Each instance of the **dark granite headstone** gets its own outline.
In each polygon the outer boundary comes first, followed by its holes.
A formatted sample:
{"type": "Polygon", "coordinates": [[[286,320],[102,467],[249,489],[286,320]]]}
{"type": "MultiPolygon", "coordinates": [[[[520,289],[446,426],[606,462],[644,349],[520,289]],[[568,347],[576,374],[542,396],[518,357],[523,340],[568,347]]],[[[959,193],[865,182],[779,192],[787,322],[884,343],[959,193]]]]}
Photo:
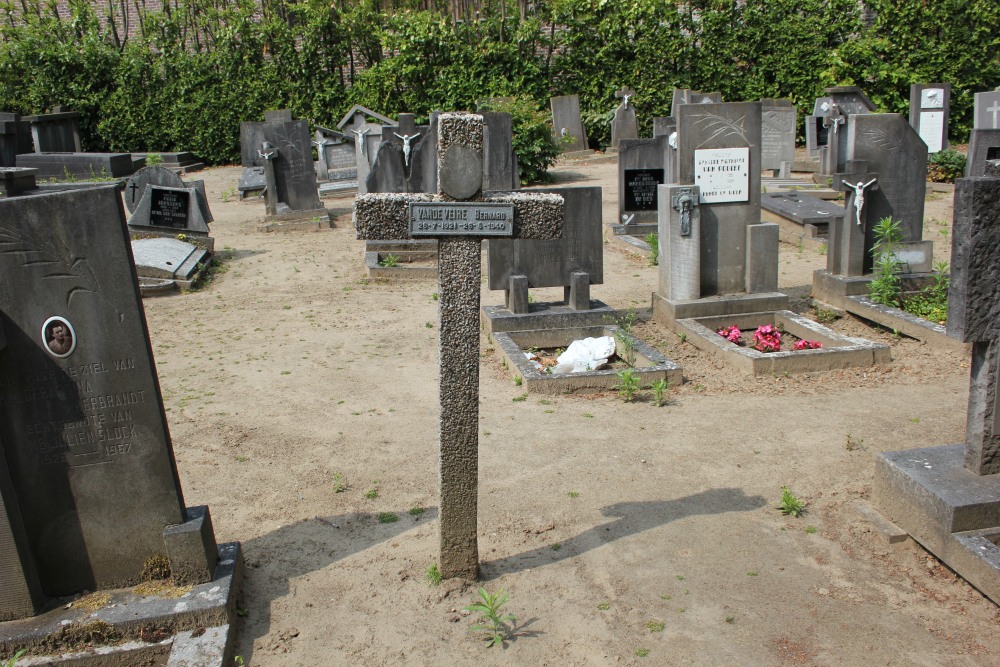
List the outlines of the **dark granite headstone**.
{"type": "Polygon", "coordinates": [[[655,224],[657,220],[657,186],[665,182],[666,170],[668,137],[662,135],[649,139],[626,139],[619,143],[619,161],[618,174],[619,196],[619,223],[625,226],[644,223],[655,224]]]}
{"type": "Polygon", "coordinates": [[[277,159],[273,159],[277,201],[286,204],[293,211],[312,211],[321,209],[312,155],[312,144],[308,129],[308,123],[304,120],[275,123],[267,122],[263,123],[263,141],[269,143],[277,152],[277,159]]]}
{"type": "Polygon", "coordinates": [[[191,200],[191,193],[182,189],[174,189],[155,187],[150,190],[149,200],[150,204],[149,219],[151,225],[181,229],[187,228],[188,222],[188,210],[191,200]]]}
{"type": "Polygon", "coordinates": [[[969,178],[982,177],[986,175],[986,160],[1000,160],[1000,129],[973,129],[970,136],[965,176],[969,178]]]}
{"type": "Polygon", "coordinates": [[[124,199],[127,209],[130,213],[135,211],[148,185],[152,185],[175,188],[183,188],[185,185],[181,178],[172,171],[161,166],[157,165],[143,168],[134,173],[129,179],[124,190],[124,199]]]}
{"type": "Polygon", "coordinates": [[[975,93],[974,98],[974,128],[979,129],[1000,129],[1000,91],[989,91],[985,92],[975,93]]]}
{"type": "Polygon", "coordinates": [[[559,188],[531,189],[531,193],[540,192],[562,195],[565,201],[562,238],[549,240],[507,239],[488,239],[488,287],[492,290],[508,290],[511,276],[527,276],[527,287],[569,287],[574,272],[586,272],[590,284],[603,284],[603,272],[602,192],[599,187],[559,188]]]}
{"type": "Polygon", "coordinates": [[[19,195],[37,189],[37,182],[36,180],[38,169],[11,167],[0,167],[0,194],[10,197],[19,195]]]}
{"type": "Polygon", "coordinates": [[[909,122],[928,147],[929,153],[936,153],[948,147],[948,138],[950,107],[951,84],[939,83],[930,84],[911,84],[909,122]]]}
{"type": "Polygon", "coordinates": [[[847,139],[847,160],[865,162],[867,171],[878,174],[878,190],[865,195],[864,206],[867,219],[872,224],[885,217],[890,216],[901,221],[902,241],[920,241],[922,237],[926,184],[927,146],[901,114],[856,114],[848,117],[846,133],[841,130],[847,139]]]}
{"type": "Polygon", "coordinates": [[[47,178],[64,179],[68,176],[80,180],[111,177],[115,178],[128,176],[144,166],[144,159],[134,160],[130,153],[35,153],[19,154],[16,158],[16,167],[37,168],[39,178],[47,178]]]}
{"type": "Polygon", "coordinates": [[[203,182],[198,182],[180,188],[152,185],[147,186],[134,212],[128,221],[129,229],[136,232],[153,231],[165,232],[171,235],[178,233],[188,233],[198,236],[207,237],[210,231],[208,225],[211,220],[211,214],[206,215],[207,207],[203,192],[198,186],[204,187],[203,182]]]}
{"type": "Polygon", "coordinates": [[[113,186],[0,201],[0,323],[7,337],[7,349],[0,353],[0,438],[42,590],[51,597],[139,583],[147,558],[164,554],[164,527],[185,521],[184,507],[130,250],[130,244],[119,193],[113,186]]]}
{"type": "Polygon", "coordinates": [[[745,292],[747,225],[760,224],[760,160],[761,104],[757,102],[714,104],[683,104],[679,106],[678,127],[679,145],[678,149],[679,185],[699,185],[701,238],[700,245],[701,296],[745,292]],[[721,165],[734,176],[725,192],[735,194],[719,194],[719,189],[707,183],[714,159],[726,160],[721,165]],[[719,150],[725,151],[718,159],[712,156],[719,150]]]}
{"type": "Polygon", "coordinates": [[[549,98],[553,120],[553,132],[563,151],[568,152],[584,151],[588,150],[588,145],[586,131],[582,122],[578,95],[568,95],[549,98]]]}
{"type": "Polygon", "coordinates": [[[15,167],[17,154],[33,152],[33,143],[30,123],[21,119],[18,114],[2,112],[0,116],[0,167],[15,167]]]}
{"type": "Polygon", "coordinates": [[[24,120],[30,122],[35,151],[39,153],[82,152],[79,129],[79,119],[81,114],[77,112],[64,112],[57,106],[56,112],[24,117],[24,120]]]}
{"type": "Polygon", "coordinates": [[[820,225],[824,228],[838,220],[842,220],[845,214],[844,207],[832,202],[797,191],[779,192],[761,194],[761,208],[803,225],[807,224],[820,225]]]}
{"type": "MultiPolygon", "coordinates": [[[[437,177],[437,157],[435,148],[437,112],[431,115],[430,126],[416,126],[412,114],[400,114],[400,125],[382,127],[382,139],[365,181],[365,191],[370,193],[385,192],[433,192],[437,177]],[[407,155],[407,142],[409,146],[409,155],[407,155]]],[[[377,137],[372,136],[367,139],[367,143],[377,142],[377,137]]]]}
{"type": "Polygon", "coordinates": [[[520,180],[518,172],[516,155],[513,150],[512,117],[508,112],[482,112],[485,124],[483,191],[500,190],[512,190],[520,188],[520,180]]]}

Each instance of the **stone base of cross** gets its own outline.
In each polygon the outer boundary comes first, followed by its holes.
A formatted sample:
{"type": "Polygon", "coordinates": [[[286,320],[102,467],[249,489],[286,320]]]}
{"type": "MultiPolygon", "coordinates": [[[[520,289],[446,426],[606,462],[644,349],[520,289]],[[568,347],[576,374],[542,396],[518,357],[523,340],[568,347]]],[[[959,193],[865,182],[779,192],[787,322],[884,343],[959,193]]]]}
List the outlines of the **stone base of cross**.
{"type": "Polygon", "coordinates": [[[359,240],[401,240],[415,238],[438,238],[440,342],[440,568],[443,577],[477,578],[479,568],[477,530],[478,479],[479,321],[481,278],[481,240],[490,237],[541,239],[559,238],[562,233],[564,200],[560,195],[517,192],[482,194],[484,129],[483,117],[475,114],[445,113],[438,117],[438,194],[387,193],[358,195],[355,202],[354,223],[359,240]]]}

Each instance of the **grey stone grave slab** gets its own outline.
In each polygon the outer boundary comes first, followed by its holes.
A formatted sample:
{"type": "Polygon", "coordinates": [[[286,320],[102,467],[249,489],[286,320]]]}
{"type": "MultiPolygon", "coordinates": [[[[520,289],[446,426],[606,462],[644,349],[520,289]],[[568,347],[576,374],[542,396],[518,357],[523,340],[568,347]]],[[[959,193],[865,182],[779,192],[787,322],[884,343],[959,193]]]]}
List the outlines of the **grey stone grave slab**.
{"type": "Polygon", "coordinates": [[[773,99],[763,99],[762,104],[761,117],[762,121],[761,136],[761,169],[780,171],[782,176],[787,178],[795,158],[795,140],[797,125],[797,110],[789,100],[773,99]]]}
{"type": "Polygon", "coordinates": [[[209,253],[203,248],[175,238],[157,237],[132,240],[132,251],[137,272],[140,277],[171,280],[175,280],[182,286],[187,286],[196,279],[200,264],[207,260],[209,253]]]}
{"type": "Polygon", "coordinates": [[[19,195],[37,189],[36,178],[38,169],[10,167],[0,167],[0,194],[10,197],[19,195]]]}
{"type": "Polygon", "coordinates": [[[825,234],[828,229],[828,225],[844,218],[845,212],[844,207],[833,202],[818,198],[799,191],[784,191],[761,194],[761,208],[801,225],[813,225],[825,234]]]}
{"type": "Polygon", "coordinates": [[[912,84],[910,92],[910,103],[909,122],[927,146],[929,153],[936,153],[948,148],[948,139],[950,108],[951,84],[943,83],[931,83],[929,84],[912,84]]]}
{"type": "Polygon", "coordinates": [[[248,193],[263,191],[266,187],[265,167],[261,166],[259,167],[244,167],[239,178],[238,188],[243,199],[248,193]]]}
{"type": "Polygon", "coordinates": [[[700,243],[701,296],[744,292],[745,286],[747,225],[760,223],[760,102],[718,104],[680,105],[678,119],[679,153],[679,185],[699,185],[701,234],[700,243]],[[705,183],[714,176],[723,176],[723,182],[714,181],[711,188],[705,183]]]}
{"type": "Polygon", "coordinates": [[[681,89],[675,88],[672,93],[671,108],[671,116],[676,118],[678,115],[679,106],[683,104],[717,104],[722,102],[721,92],[711,92],[709,93],[687,89],[681,89]]]}
{"type": "Polygon", "coordinates": [[[619,199],[619,223],[625,228],[623,233],[630,233],[629,229],[641,224],[655,224],[657,220],[657,186],[666,182],[666,168],[668,145],[668,138],[662,135],[651,139],[626,139],[619,142],[618,173],[619,199]]]}
{"type": "Polygon", "coordinates": [[[138,166],[130,154],[126,153],[39,153],[19,154],[16,158],[16,167],[37,168],[39,178],[65,179],[69,176],[81,180],[95,177],[127,177],[143,166],[140,162],[138,166]]]}
{"type": "Polygon", "coordinates": [[[533,189],[532,192],[555,194],[564,198],[563,237],[548,240],[514,239],[489,239],[487,243],[488,275],[489,289],[506,291],[506,309],[516,313],[527,313],[534,305],[537,312],[542,304],[529,304],[527,290],[531,288],[564,287],[564,300],[572,310],[590,310],[589,285],[603,284],[603,262],[602,193],[599,187],[533,189]],[[524,293],[512,294],[520,290],[524,293]]]}
{"type": "Polygon", "coordinates": [[[586,132],[582,122],[578,95],[567,95],[550,98],[550,104],[553,120],[553,132],[556,138],[561,144],[563,152],[579,152],[588,150],[588,144],[586,132]]]}
{"type": "MultiPolygon", "coordinates": [[[[440,571],[444,577],[476,578],[478,571],[477,501],[478,497],[479,313],[481,282],[481,242],[484,235],[473,229],[469,235],[446,235],[438,237],[441,383],[440,474],[440,571]]],[[[471,114],[440,114],[437,147],[439,164],[438,195],[393,193],[358,195],[355,201],[354,223],[359,239],[388,240],[411,238],[409,204],[417,202],[436,202],[444,213],[460,217],[470,201],[514,204],[513,238],[557,239],[562,234],[563,204],[561,196],[521,192],[481,195],[483,172],[484,124],[482,116],[471,114]]]]}
{"type": "MultiPolygon", "coordinates": [[[[858,114],[847,117],[847,160],[864,161],[868,171],[878,174],[878,189],[865,197],[864,205],[869,223],[873,224],[882,218],[890,216],[900,221],[904,242],[920,241],[922,237],[927,171],[927,147],[907,121],[900,114],[858,114]]],[[[866,248],[871,247],[871,243],[866,243],[866,248]]]]}
{"type": "Polygon", "coordinates": [[[1000,160],[1000,129],[973,129],[970,135],[965,176],[969,179],[986,176],[987,161],[1000,160]]]}
{"type": "Polygon", "coordinates": [[[984,92],[975,93],[974,98],[974,128],[979,129],[1000,129],[1000,91],[988,91],[984,92]]]}
{"type": "Polygon", "coordinates": [[[56,107],[53,113],[25,116],[24,120],[30,122],[35,152],[39,153],[82,152],[79,130],[80,113],[63,111],[61,107],[56,107]]]}
{"type": "Polygon", "coordinates": [[[172,171],[161,166],[155,166],[145,167],[135,172],[127,181],[124,192],[124,199],[127,210],[131,213],[135,211],[148,185],[152,185],[176,188],[181,188],[185,187],[183,180],[172,171]]]}
{"type": "Polygon", "coordinates": [[[41,589],[49,597],[138,584],[148,558],[165,553],[164,528],[187,521],[142,308],[120,196],[113,186],[0,201],[0,322],[7,338],[7,349],[0,353],[0,437],[41,589]]]}
{"type": "Polygon", "coordinates": [[[30,123],[24,120],[17,114],[5,112],[0,112],[0,167],[14,167],[16,163],[16,154],[27,153],[33,152],[33,143],[30,123]]]}
{"type": "Polygon", "coordinates": [[[144,159],[151,155],[157,155],[161,161],[158,165],[168,169],[178,174],[196,171],[203,169],[205,165],[192,153],[188,151],[167,151],[155,152],[148,153],[134,152],[132,154],[133,158],[139,157],[144,159]]]}
{"type": "Polygon", "coordinates": [[[611,130],[611,148],[615,150],[619,149],[619,142],[623,139],[634,139],[639,137],[635,108],[632,101],[635,91],[627,86],[615,92],[615,97],[622,99],[622,103],[615,109],[611,130]]]}

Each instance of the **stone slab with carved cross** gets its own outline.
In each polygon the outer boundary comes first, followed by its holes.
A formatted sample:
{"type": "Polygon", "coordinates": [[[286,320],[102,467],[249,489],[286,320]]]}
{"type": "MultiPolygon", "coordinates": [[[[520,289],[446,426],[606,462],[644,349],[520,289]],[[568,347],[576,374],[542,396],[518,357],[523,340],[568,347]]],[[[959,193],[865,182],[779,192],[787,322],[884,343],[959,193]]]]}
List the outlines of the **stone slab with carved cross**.
{"type": "Polygon", "coordinates": [[[362,194],[355,199],[354,222],[359,240],[401,240],[413,238],[437,238],[439,251],[440,373],[440,571],[444,577],[475,578],[478,574],[477,503],[478,486],[479,316],[481,282],[481,240],[488,237],[547,239],[560,238],[563,222],[563,198],[555,194],[507,193],[483,193],[484,120],[480,114],[445,113],[438,116],[438,194],[416,193],[362,194]]]}

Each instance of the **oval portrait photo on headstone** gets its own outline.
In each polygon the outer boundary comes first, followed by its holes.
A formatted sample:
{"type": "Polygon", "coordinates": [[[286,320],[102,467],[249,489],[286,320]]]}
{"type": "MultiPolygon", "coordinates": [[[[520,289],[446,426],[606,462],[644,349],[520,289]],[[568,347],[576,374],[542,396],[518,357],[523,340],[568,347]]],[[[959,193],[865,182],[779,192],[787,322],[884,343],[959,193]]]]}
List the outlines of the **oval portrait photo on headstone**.
{"type": "Polygon", "coordinates": [[[47,351],[56,358],[67,358],[75,349],[77,340],[75,331],[69,321],[62,317],[54,316],[47,319],[42,326],[41,331],[42,342],[47,351]]]}

